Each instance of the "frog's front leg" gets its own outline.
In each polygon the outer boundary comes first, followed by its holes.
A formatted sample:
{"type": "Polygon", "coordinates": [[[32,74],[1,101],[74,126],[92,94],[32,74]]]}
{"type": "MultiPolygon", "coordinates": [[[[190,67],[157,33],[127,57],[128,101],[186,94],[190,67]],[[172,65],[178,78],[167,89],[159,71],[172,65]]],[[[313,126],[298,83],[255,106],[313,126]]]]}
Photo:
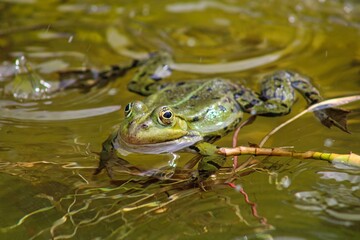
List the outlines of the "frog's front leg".
{"type": "Polygon", "coordinates": [[[170,66],[173,63],[172,58],[169,53],[160,51],[159,52],[151,53],[148,59],[144,60],[140,65],[134,76],[128,85],[128,89],[133,92],[135,92],[145,96],[151,95],[160,89],[165,84],[159,84],[159,81],[171,75],[171,71],[170,66]]]}
{"type": "Polygon", "coordinates": [[[140,169],[132,165],[127,161],[119,157],[117,154],[116,148],[114,146],[113,142],[116,138],[117,134],[116,130],[104,141],[102,145],[102,149],[100,153],[100,158],[98,167],[95,171],[94,174],[95,175],[99,174],[104,168],[106,170],[109,177],[113,179],[113,173],[112,169],[116,166],[119,166],[124,169],[130,170],[141,171],[140,169]]]}
{"type": "Polygon", "coordinates": [[[224,164],[226,160],[226,157],[217,153],[218,149],[215,145],[205,142],[201,142],[189,148],[195,150],[198,154],[202,155],[202,158],[198,164],[199,181],[203,181],[211,175],[218,171],[224,164]]]}

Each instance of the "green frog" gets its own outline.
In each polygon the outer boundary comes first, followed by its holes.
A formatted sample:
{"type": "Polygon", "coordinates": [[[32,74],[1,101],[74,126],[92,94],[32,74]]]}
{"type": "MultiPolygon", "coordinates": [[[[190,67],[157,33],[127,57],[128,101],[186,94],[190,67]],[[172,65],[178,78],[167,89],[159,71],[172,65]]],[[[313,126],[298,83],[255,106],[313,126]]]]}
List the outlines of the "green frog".
{"type": "MultiPolygon", "coordinates": [[[[128,86],[129,90],[146,96],[143,100],[130,102],[124,109],[124,117],[121,121],[117,130],[109,136],[102,146],[100,157],[100,164],[96,173],[100,172],[102,168],[106,167],[108,161],[117,158],[116,150],[123,155],[130,153],[140,153],[149,154],[172,153],[183,150],[188,150],[201,155],[202,157],[198,165],[198,179],[205,179],[222,167],[225,162],[225,157],[217,153],[217,148],[213,143],[220,138],[233,131],[241,122],[244,113],[262,116],[281,116],[289,113],[295,100],[295,89],[306,99],[309,106],[322,100],[318,90],[311,84],[308,78],[295,72],[282,70],[265,77],[261,85],[261,89],[258,93],[242,85],[226,79],[218,78],[172,82],[166,82],[160,81],[169,75],[171,71],[169,64],[171,57],[168,53],[159,52],[150,55],[152,56],[141,64],[128,86]]],[[[347,111],[333,108],[315,111],[315,116],[327,127],[335,126],[347,132],[346,121],[347,111]]]]}

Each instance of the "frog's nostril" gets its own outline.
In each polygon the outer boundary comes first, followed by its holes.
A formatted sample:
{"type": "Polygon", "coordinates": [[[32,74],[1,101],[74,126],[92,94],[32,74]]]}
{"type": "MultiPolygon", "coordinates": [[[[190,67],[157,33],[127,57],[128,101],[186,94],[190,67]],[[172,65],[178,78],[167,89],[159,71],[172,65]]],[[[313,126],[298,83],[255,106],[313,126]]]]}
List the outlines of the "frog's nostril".
{"type": "Polygon", "coordinates": [[[141,124],[141,128],[144,129],[148,129],[150,127],[148,125],[144,123],[145,124],[141,124]]]}

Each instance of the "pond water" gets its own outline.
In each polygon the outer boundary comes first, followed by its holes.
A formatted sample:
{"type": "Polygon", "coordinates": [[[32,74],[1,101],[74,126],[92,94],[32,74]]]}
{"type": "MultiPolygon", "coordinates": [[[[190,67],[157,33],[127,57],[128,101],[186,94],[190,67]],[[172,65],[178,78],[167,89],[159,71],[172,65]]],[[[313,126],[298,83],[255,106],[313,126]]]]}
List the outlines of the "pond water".
{"type": "MultiPolygon", "coordinates": [[[[360,169],[352,167],[332,164],[325,161],[273,157],[261,159],[261,164],[240,174],[234,181],[235,189],[225,184],[214,184],[204,191],[198,187],[181,186],[119,172],[113,182],[104,172],[94,176],[101,144],[123,116],[123,108],[128,102],[142,97],[126,90],[134,70],[104,86],[86,91],[75,89],[39,95],[27,94],[12,83],[16,62],[27,71],[43,78],[43,86],[57,87],[58,71],[85,67],[96,69],[105,69],[114,64],[125,65],[158,49],[169,51],[176,60],[171,80],[195,79],[219,76],[239,81],[256,90],[263,76],[279,69],[292,69],[309,76],[325,98],[360,94],[360,3],[355,0],[294,0],[249,1],[231,0],[208,1],[196,0],[167,1],[55,0],[0,0],[0,221],[0,239],[333,239],[360,239],[360,169]]],[[[356,102],[343,107],[352,111],[348,123],[351,134],[324,127],[309,113],[277,132],[265,145],[271,147],[292,146],[299,151],[309,150],[341,153],[360,152],[360,104],[356,102]]],[[[289,115],[275,118],[260,117],[251,125],[241,129],[238,144],[258,143],[272,129],[306,108],[305,101],[300,97],[289,115]]],[[[149,169],[166,166],[172,156],[166,155],[131,155],[131,163],[149,169]]],[[[179,155],[178,166],[185,164],[193,155],[188,153],[179,155]]],[[[216,143],[220,146],[232,146],[231,134],[216,143]]],[[[240,157],[238,161],[245,161],[248,157],[240,157]]]]}

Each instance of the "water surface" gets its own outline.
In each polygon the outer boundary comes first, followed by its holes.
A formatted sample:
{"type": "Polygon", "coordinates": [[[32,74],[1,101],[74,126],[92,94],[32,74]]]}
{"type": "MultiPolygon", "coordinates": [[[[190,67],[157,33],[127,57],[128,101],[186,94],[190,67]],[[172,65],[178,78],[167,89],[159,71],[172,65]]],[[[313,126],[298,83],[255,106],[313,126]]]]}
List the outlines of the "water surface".
{"type": "MultiPolygon", "coordinates": [[[[1,185],[0,218],[0,239],[259,239],[355,239],[360,237],[360,184],[359,169],[317,161],[273,157],[264,159],[262,165],[235,180],[235,184],[246,192],[250,202],[246,202],[242,193],[224,184],[217,185],[205,192],[198,188],[178,189],[156,183],[143,186],[144,178],[119,173],[117,185],[110,182],[105,172],[94,178],[92,174],[97,165],[101,144],[122,117],[122,109],[128,102],[141,97],[127,91],[126,86],[133,72],[105,86],[85,93],[77,89],[48,95],[40,99],[23,99],[9,89],[13,64],[23,56],[36,72],[46,81],[56,86],[57,71],[72,68],[87,67],[103,69],[113,64],[125,64],[159,49],[170,51],[176,60],[172,80],[194,79],[220,76],[239,81],[256,90],[263,76],[279,69],[293,69],[311,77],[325,98],[360,94],[360,4],[356,1],[325,0],[313,1],[238,1],[234,0],[212,1],[95,1],[48,1],[24,0],[12,1],[0,0],[0,181],[1,185]]],[[[360,139],[359,102],[345,106],[352,111],[349,117],[349,134],[323,127],[309,114],[294,122],[277,133],[267,142],[267,146],[292,146],[297,150],[312,150],[337,153],[360,152],[359,143],[360,139]]],[[[305,101],[299,98],[290,115],[277,118],[258,118],[255,123],[241,130],[238,144],[258,143],[266,133],[305,108],[305,101]]],[[[132,163],[151,169],[166,165],[171,156],[138,156],[132,156],[132,163]]],[[[217,142],[221,146],[231,146],[231,135],[217,142]]],[[[191,154],[182,154],[178,162],[179,167],[191,158],[191,154]]]]}

